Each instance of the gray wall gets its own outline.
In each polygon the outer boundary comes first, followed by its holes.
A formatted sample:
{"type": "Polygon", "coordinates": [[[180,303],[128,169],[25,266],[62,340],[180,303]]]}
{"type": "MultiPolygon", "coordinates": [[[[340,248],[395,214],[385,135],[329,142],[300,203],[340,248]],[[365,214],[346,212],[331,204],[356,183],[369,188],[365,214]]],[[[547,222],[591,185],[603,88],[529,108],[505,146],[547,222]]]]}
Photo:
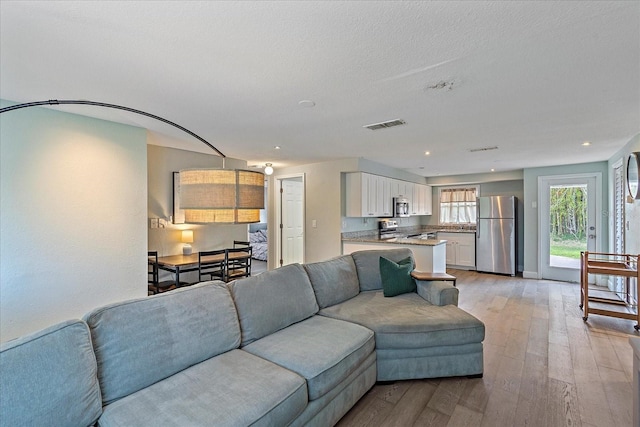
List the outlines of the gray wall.
{"type": "Polygon", "coordinates": [[[479,196],[514,196],[518,199],[517,210],[518,215],[517,222],[517,271],[523,271],[524,265],[524,211],[523,207],[524,193],[524,184],[521,171],[510,171],[502,173],[492,173],[482,174],[435,177],[429,180],[429,184],[434,185],[432,198],[433,202],[433,215],[429,217],[424,217],[426,225],[438,225],[439,216],[438,207],[439,187],[463,185],[477,185],[479,188],[479,196]]]}
{"type": "MultiPolygon", "coordinates": [[[[640,254],[640,200],[635,200],[627,198],[625,202],[625,221],[627,225],[625,228],[625,252],[631,254],[640,254]]],[[[613,185],[612,166],[621,159],[625,169],[625,179],[626,177],[626,168],[628,156],[632,152],[640,152],[640,134],[637,134],[620,150],[612,156],[608,163],[609,175],[609,193],[613,194],[613,185]]],[[[609,212],[613,212],[613,205],[610,203],[608,208],[609,212]]],[[[610,222],[610,230],[614,229],[612,219],[610,222]]],[[[612,237],[609,238],[610,247],[613,247],[612,237]]],[[[625,184],[625,194],[629,194],[625,184]]]]}
{"type": "MultiPolygon", "coordinates": [[[[526,169],[524,173],[524,228],[526,232],[524,236],[524,277],[538,278],[538,207],[538,177],[546,176],[588,173],[600,173],[602,177],[602,184],[601,205],[604,209],[609,206],[608,166],[607,161],[590,163],[526,169]]],[[[602,245],[600,249],[604,250],[608,245],[608,228],[605,221],[601,228],[601,238],[597,241],[602,245]]]]}

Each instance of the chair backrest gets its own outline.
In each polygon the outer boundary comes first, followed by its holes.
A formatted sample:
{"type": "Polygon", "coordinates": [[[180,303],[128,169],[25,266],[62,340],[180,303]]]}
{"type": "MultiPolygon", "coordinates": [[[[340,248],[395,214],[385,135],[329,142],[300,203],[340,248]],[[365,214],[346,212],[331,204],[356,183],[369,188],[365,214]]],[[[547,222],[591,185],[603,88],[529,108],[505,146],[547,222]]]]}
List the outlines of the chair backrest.
{"type": "Polygon", "coordinates": [[[233,244],[233,248],[242,247],[250,247],[251,245],[249,241],[246,241],[234,240],[233,244]]]}
{"type": "Polygon", "coordinates": [[[249,277],[251,273],[251,266],[252,246],[247,246],[249,247],[231,248],[226,250],[226,256],[227,270],[226,281],[236,278],[243,277],[249,277]]]}
{"type": "Polygon", "coordinates": [[[158,282],[158,251],[148,251],[148,284],[155,286],[158,282]]]}
{"type": "Polygon", "coordinates": [[[218,277],[221,281],[225,279],[226,271],[226,249],[219,249],[221,250],[204,251],[198,252],[198,263],[199,281],[213,280],[218,277]],[[210,259],[214,257],[216,259],[210,259]]]}

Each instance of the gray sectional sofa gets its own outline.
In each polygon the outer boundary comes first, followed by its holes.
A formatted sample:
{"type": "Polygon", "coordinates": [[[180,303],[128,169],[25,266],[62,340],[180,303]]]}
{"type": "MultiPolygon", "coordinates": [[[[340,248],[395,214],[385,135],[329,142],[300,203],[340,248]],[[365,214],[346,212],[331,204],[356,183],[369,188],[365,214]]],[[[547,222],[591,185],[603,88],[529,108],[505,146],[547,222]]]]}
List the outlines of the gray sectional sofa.
{"type": "Polygon", "coordinates": [[[332,426],[378,381],[455,376],[475,376],[483,373],[482,348],[484,324],[457,307],[458,290],[445,282],[417,282],[417,291],[390,298],[382,296],[379,264],[380,256],[397,261],[412,255],[406,248],[381,251],[362,251],[315,264],[291,265],[230,283],[210,282],[146,298],[121,302],[93,310],[82,320],[71,320],[2,345],[0,352],[0,425],[115,426],[332,426]]]}

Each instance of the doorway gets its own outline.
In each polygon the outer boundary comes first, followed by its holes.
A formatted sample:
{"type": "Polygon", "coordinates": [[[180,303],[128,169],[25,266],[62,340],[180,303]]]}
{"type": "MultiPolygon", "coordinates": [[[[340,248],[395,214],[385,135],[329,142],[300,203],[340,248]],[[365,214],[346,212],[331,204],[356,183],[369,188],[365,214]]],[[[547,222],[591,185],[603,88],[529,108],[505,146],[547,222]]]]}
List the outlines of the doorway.
{"type": "Polygon", "coordinates": [[[277,224],[278,228],[277,237],[277,253],[279,257],[276,263],[276,267],[280,267],[286,265],[294,263],[304,263],[304,257],[305,235],[304,224],[305,188],[304,178],[304,174],[276,178],[276,188],[278,192],[277,211],[277,224]]]}
{"type": "Polygon", "coordinates": [[[538,198],[540,204],[539,221],[539,278],[572,282],[579,282],[580,272],[580,252],[585,251],[595,252],[598,246],[597,241],[600,225],[597,214],[600,210],[600,195],[601,175],[596,173],[590,174],[539,177],[538,189],[539,193],[538,198]]]}

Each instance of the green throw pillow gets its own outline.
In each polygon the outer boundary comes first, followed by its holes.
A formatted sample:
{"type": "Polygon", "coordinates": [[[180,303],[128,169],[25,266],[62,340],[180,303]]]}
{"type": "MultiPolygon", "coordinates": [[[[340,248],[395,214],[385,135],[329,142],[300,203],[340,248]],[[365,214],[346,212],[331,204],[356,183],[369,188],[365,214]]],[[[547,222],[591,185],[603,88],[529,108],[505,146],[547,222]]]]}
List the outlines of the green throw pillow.
{"type": "Polygon", "coordinates": [[[413,262],[411,256],[401,260],[397,263],[386,258],[380,256],[379,264],[384,297],[392,297],[402,294],[416,291],[416,285],[414,280],[410,275],[413,268],[413,262]]]}

